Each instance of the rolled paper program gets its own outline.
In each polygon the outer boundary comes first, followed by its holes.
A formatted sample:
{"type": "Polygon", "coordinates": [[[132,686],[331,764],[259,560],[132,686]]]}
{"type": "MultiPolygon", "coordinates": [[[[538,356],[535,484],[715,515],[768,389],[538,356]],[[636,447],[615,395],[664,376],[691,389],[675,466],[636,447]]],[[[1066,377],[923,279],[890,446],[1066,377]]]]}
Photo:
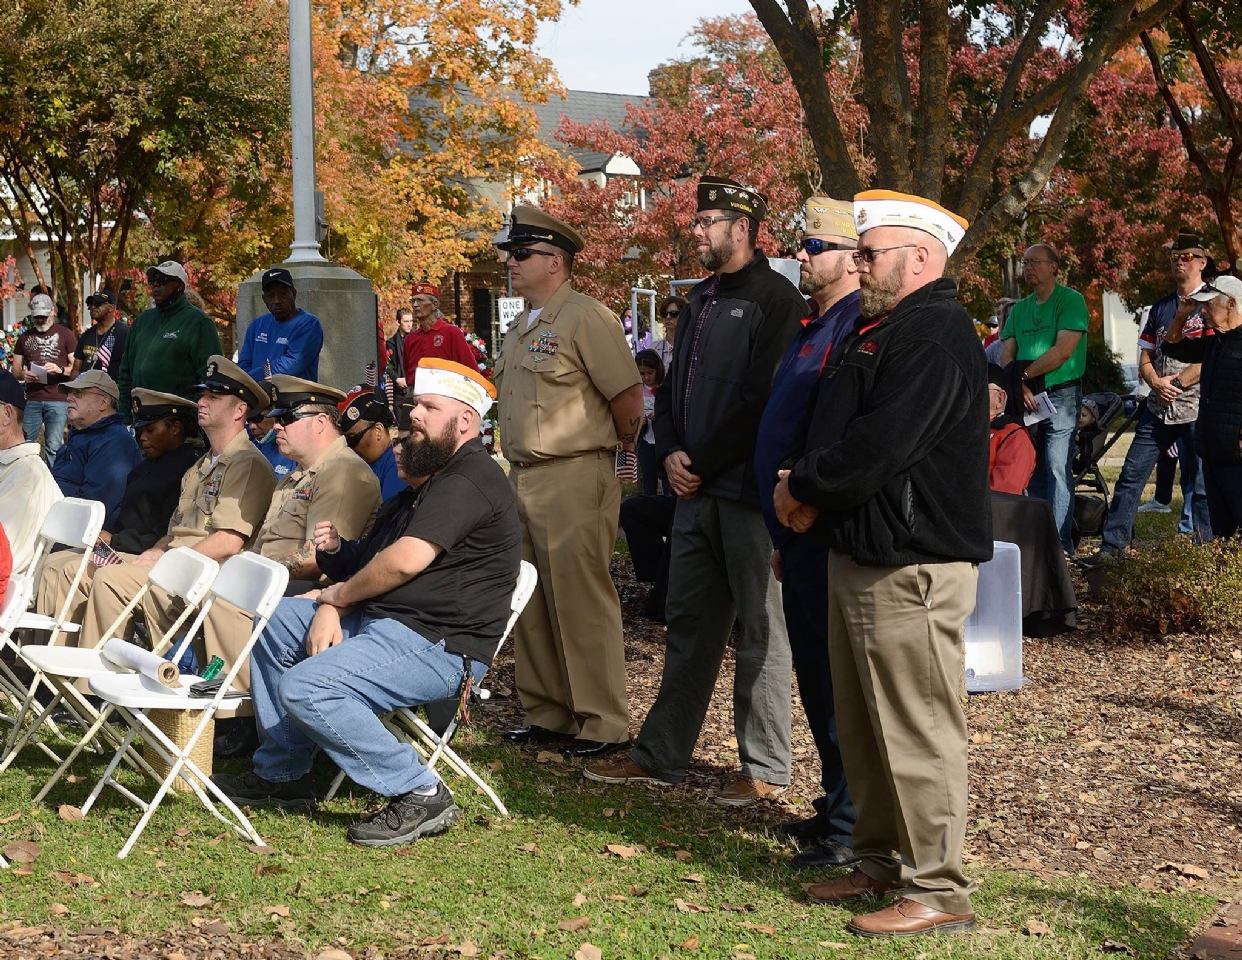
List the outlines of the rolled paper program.
{"type": "Polygon", "coordinates": [[[117,665],[134,670],[168,687],[175,687],[179,685],[180,672],[177,665],[143,648],[129,642],[114,638],[109,640],[105,645],[102,652],[104,657],[117,665]]]}

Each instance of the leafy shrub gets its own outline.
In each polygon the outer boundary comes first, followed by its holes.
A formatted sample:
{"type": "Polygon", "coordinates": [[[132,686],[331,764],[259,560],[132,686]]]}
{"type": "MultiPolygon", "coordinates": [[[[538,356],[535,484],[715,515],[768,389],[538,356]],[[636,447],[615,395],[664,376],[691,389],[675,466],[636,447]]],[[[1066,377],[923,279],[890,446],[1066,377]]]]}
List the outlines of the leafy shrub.
{"type": "Polygon", "coordinates": [[[1118,629],[1161,634],[1186,632],[1215,633],[1242,631],[1242,541],[1221,540],[1198,546],[1181,537],[1131,554],[1128,558],[1110,564],[1104,569],[1100,598],[1105,607],[1104,614],[1118,629]]]}
{"type": "Polygon", "coordinates": [[[1119,355],[1108,346],[1101,334],[1088,334],[1086,365],[1083,377],[1083,393],[1109,392],[1121,395],[1126,394],[1125,378],[1121,368],[1119,355]]]}

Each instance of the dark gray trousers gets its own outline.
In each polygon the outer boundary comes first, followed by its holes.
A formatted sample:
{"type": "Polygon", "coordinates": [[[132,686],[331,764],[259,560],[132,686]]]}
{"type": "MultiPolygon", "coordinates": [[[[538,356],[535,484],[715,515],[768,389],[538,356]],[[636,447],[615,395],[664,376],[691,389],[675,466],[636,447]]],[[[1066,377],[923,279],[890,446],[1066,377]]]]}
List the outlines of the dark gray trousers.
{"type": "Polygon", "coordinates": [[[735,618],[739,626],[733,699],[735,731],[743,775],[783,786],[790,781],[791,653],[785,627],[780,588],[769,566],[773,548],[758,506],[701,493],[690,500],[678,499],[674,520],[666,613],[668,626],[665,661],[659,694],[645,721],[632,757],[649,774],[676,783],[684,778],[712,695],[735,618]]]}

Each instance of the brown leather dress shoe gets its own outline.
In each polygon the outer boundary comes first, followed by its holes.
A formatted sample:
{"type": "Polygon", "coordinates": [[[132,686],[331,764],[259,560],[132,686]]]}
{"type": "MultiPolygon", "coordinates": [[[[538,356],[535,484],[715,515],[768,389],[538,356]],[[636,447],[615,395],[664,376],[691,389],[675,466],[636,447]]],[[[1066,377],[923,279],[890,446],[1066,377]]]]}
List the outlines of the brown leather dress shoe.
{"type": "Polygon", "coordinates": [[[583,772],[587,779],[610,784],[622,784],[634,782],[646,782],[660,784],[669,783],[649,774],[627,756],[617,760],[600,760],[585,766],[583,772]]]}
{"type": "Polygon", "coordinates": [[[747,806],[765,799],[774,798],[785,793],[789,787],[782,785],[772,784],[753,778],[741,777],[713,797],[715,803],[727,806],[747,806]]]}
{"type": "Polygon", "coordinates": [[[807,896],[814,901],[824,903],[835,903],[870,896],[882,896],[897,888],[896,885],[890,885],[874,879],[856,868],[850,874],[823,883],[810,885],[806,888],[807,896]]]}
{"type": "Polygon", "coordinates": [[[941,933],[963,933],[973,931],[976,925],[975,914],[955,915],[939,911],[915,901],[903,897],[885,909],[853,918],[847,927],[850,932],[863,937],[910,937],[934,932],[941,933]]]}

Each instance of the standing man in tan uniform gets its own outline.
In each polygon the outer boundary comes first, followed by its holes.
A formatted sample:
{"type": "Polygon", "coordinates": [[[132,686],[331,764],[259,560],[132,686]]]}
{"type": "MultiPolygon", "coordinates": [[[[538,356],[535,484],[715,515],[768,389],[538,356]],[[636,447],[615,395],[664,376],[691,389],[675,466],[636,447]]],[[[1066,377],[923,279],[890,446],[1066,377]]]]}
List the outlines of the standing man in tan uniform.
{"type": "Polygon", "coordinates": [[[516,627],[515,675],[528,726],[504,734],[510,743],[545,744],[573,739],[562,748],[569,756],[601,757],[629,744],[621,608],[609,571],[618,524],[621,484],[616,475],[616,451],[626,450],[630,459],[643,417],[641,381],[618,319],[598,301],[574,291],[570,285],[574,255],[585,246],[579,231],[531,206],[517,206],[507,240],[497,245],[508,253],[507,265],[515,292],[526,299],[527,308],[509,328],[493,374],[498,388],[501,438],[509,461],[523,532],[523,557],[537,566],[540,584],[516,627]]]}
{"type": "MultiPolygon", "coordinates": [[[[94,573],[81,588],[87,596],[80,644],[94,646],[145,582],[150,569],[169,548],[188,546],[220,562],[242,551],[253,536],[267,509],[276,481],[271,466],[250,441],[245,425],[249,412],[267,407],[268,397],[262,386],[226,357],[210,356],[203,381],[194,388],[203,391],[198,401],[198,423],[209,444],[209,449],[183,477],[180,501],[170,521],[167,535],[140,555],[121,554],[124,564],[88,569],[94,573]]],[[[161,633],[181,611],[178,603],[156,588],[144,596],[141,606],[152,635],[161,633]]],[[[129,625],[124,623],[118,635],[125,636],[129,625]]]]}

